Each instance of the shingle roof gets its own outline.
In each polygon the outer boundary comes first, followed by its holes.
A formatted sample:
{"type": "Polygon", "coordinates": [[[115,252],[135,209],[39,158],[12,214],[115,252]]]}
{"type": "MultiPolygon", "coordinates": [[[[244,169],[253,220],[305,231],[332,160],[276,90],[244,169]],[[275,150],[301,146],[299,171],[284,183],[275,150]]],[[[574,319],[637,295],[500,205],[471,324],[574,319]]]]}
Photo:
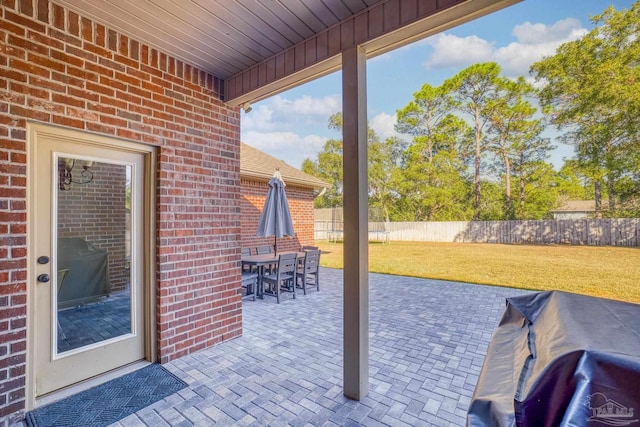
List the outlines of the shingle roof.
{"type": "Polygon", "coordinates": [[[260,181],[268,181],[273,175],[276,169],[279,169],[286,185],[293,185],[301,187],[306,187],[320,190],[331,185],[319,179],[289,165],[283,161],[275,158],[261,151],[241,142],[240,159],[240,174],[242,178],[247,178],[256,179],[260,181]]]}
{"type": "MultiPolygon", "coordinates": [[[[564,201],[563,205],[551,211],[552,212],[595,212],[595,200],[571,200],[569,201],[564,201]]],[[[608,206],[608,201],[603,199],[602,203],[602,207],[606,209],[608,206]]]]}

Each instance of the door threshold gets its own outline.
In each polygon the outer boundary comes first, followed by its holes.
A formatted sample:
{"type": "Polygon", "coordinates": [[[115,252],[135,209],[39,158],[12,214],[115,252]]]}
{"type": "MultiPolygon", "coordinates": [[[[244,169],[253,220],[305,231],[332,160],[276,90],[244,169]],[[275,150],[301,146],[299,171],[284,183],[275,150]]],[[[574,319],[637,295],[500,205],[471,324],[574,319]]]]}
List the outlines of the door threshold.
{"type": "Polygon", "coordinates": [[[151,362],[144,360],[140,360],[108,372],[61,389],[36,398],[33,409],[53,403],[79,393],[127,374],[140,369],[151,364],[151,362]]]}

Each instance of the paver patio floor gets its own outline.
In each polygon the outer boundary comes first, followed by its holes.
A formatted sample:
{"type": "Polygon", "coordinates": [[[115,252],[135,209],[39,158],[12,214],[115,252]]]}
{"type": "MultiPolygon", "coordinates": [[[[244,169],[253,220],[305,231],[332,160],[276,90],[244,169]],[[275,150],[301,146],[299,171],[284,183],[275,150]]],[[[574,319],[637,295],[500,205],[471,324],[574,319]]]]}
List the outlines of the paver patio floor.
{"type": "Polygon", "coordinates": [[[514,289],[377,274],[370,274],[370,393],[359,402],[344,398],[342,385],[342,270],[321,269],[321,292],[310,291],[305,297],[300,293],[295,301],[286,293],[279,306],[273,297],[256,301],[244,300],[244,336],[171,362],[165,366],[189,384],[187,388],[120,421],[118,426],[208,426],[212,425],[327,426],[430,426],[465,425],[466,413],[489,342],[505,307],[505,298],[525,293],[514,289]]]}

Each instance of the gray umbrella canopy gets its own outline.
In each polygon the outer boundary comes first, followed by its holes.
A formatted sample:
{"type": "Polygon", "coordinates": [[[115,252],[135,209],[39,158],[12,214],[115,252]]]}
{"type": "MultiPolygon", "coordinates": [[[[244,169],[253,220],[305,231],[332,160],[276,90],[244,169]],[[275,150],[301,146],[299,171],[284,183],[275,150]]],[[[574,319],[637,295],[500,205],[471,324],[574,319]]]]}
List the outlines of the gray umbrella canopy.
{"type": "Polygon", "coordinates": [[[275,249],[277,253],[277,238],[281,238],[285,236],[294,236],[295,234],[292,221],[285,189],[285,184],[280,173],[277,169],[273,176],[269,182],[269,188],[258,226],[256,235],[260,237],[268,237],[273,236],[276,238],[275,245],[275,249]]]}

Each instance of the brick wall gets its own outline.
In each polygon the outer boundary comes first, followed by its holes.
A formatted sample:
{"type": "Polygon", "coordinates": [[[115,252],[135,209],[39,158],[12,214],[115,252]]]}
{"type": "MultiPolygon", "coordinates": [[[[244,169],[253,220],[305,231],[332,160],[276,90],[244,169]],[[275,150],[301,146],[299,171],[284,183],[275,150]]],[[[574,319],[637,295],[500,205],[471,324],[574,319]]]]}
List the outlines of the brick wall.
{"type": "MultiPolygon", "coordinates": [[[[314,198],[312,189],[287,185],[285,189],[294,227],[296,237],[284,237],[278,239],[278,251],[299,250],[302,245],[314,245],[314,219],[313,202],[314,198]]],[[[257,227],[269,187],[267,182],[259,182],[241,179],[241,190],[242,198],[241,202],[242,224],[242,246],[254,248],[263,245],[274,245],[274,237],[262,238],[256,237],[257,227]]]]}
{"type": "Polygon", "coordinates": [[[46,0],[0,0],[0,197],[0,407],[0,424],[6,424],[20,416],[25,407],[26,329],[27,290],[26,248],[26,120],[65,126],[158,146],[158,156],[156,180],[157,194],[157,329],[158,359],[164,362],[241,334],[241,301],[238,294],[240,244],[239,111],[220,102],[222,83],[215,77],[46,0]]]}
{"type": "MultiPolygon", "coordinates": [[[[94,162],[90,169],[93,174],[94,178],[90,183],[84,184],[72,183],[63,190],[58,190],[58,237],[81,237],[95,247],[107,251],[108,255],[108,271],[111,290],[115,291],[125,289],[128,281],[127,272],[126,234],[127,220],[126,197],[126,165],[113,165],[101,162],[94,162]]],[[[82,169],[78,162],[72,172],[75,180],[79,180],[82,169]]],[[[64,159],[59,159],[60,167],[64,167],[64,159]]]]}

